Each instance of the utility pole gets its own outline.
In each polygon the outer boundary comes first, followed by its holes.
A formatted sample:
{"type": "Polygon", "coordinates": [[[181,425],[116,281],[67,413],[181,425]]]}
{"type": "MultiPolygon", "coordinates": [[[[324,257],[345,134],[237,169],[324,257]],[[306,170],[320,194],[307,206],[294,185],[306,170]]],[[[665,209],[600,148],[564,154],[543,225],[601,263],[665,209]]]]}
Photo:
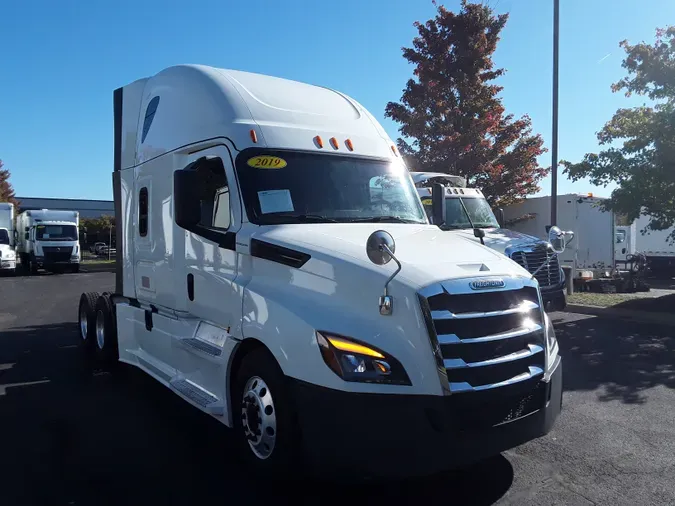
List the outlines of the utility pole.
{"type": "Polygon", "coordinates": [[[553,39],[553,86],[552,109],[552,149],[551,184],[551,226],[557,225],[557,187],[558,165],[558,83],[559,43],[559,0],[554,0],[553,39]]]}

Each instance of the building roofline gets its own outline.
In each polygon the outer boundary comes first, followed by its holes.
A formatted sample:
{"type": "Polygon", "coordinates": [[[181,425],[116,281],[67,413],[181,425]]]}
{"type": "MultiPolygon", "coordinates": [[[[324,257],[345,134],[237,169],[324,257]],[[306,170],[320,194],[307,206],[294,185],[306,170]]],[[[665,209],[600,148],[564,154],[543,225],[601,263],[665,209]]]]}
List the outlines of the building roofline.
{"type": "Polygon", "coordinates": [[[45,200],[66,201],[89,202],[98,202],[113,203],[113,200],[95,199],[87,199],[69,198],[47,197],[22,197],[16,196],[15,198],[20,202],[23,200],[31,199],[32,200],[45,200]]]}

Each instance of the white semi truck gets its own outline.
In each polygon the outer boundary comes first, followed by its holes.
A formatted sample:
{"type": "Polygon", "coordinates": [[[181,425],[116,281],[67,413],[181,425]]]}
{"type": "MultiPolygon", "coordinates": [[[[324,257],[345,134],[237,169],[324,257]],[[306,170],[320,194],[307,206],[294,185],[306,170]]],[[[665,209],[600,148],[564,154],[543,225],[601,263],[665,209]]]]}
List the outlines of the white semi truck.
{"type": "Polygon", "coordinates": [[[503,210],[499,210],[500,220],[496,217],[487,200],[480,189],[468,188],[464,179],[458,176],[428,172],[410,172],[428,216],[433,219],[433,201],[432,182],[440,182],[444,187],[443,198],[445,204],[440,216],[436,218],[437,223],[444,231],[461,235],[479,242],[507,256],[536,276],[547,311],[563,311],[566,306],[565,276],[550,243],[531,235],[503,228],[503,210]]]}
{"type": "Polygon", "coordinates": [[[37,273],[39,268],[56,272],[67,270],[78,273],[80,264],[81,255],[79,243],[79,212],[75,211],[41,209],[43,210],[28,210],[19,214],[16,221],[18,238],[17,251],[22,267],[32,274],[37,273]]]}
{"type": "Polygon", "coordinates": [[[552,324],[543,310],[538,283],[526,270],[489,248],[430,225],[402,159],[380,124],[356,101],[337,91],[264,75],[182,64],[114,91],[114,199],[117,228],[115,293],[83,293],[78,312],[82,347],[104,364],[123,362],[141,369],[187,402],[232,428],[250,465],[260,472],[296,472],[301,462],[323,471],[410,476],[469,464],[548,433],[562,407],[562,366],[552,324]]]}
{"type": "Polygon", "coordinates": [[[14,273],[16,267],[15,244],[14,221],[14,206],[12,203],[0,202],[0,273],[14,273]]]}

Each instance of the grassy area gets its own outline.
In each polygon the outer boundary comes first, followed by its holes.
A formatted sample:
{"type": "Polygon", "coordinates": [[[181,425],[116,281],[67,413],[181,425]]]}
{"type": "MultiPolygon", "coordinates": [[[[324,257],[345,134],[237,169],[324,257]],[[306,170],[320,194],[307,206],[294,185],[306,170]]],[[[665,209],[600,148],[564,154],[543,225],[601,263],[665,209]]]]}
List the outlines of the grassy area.
{"type": "Polygon", "coordinates": [[[585,292],[578,292],[568,296],[568,303],[573,304],[598,306],[601,307],[610,307],[622,303],[644,297],[642,294],[609,294],[585,292]]]}
{"type": "Polygon", "coordinates": [[[636,310],[640,311],[672,313],[675,306],[675,294],[669,294],[656,297],[648,295],[650,293],[622,294],[611,294],[580,292],[568,296],[568,303],[573,304],[604,307],[613,307],[619,309],[636,310]]]}
{"type": "Polygon", "coordinates": [[[110,264],[114,264],[116,260],[114,259],[86,259],[81,261],[81,264],[86,265],[110,264]]]}

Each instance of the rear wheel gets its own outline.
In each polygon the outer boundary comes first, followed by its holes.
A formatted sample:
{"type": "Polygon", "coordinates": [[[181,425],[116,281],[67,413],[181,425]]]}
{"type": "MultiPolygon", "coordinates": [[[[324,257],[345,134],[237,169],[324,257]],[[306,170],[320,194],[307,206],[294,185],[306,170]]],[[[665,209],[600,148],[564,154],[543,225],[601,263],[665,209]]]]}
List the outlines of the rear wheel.
{"type": "Polygon", "coordinates": [[[78,273],[80,269],[80,265],[78,264],[73,264],[70,269],[72,273],[78,273]]]}
{"type": "Polygon", "coordinates": [[[287,391],[285,377],[273,357],[264,349],[257,349],[250,352],[243,360],[236,374],[233,395],[233,415],[236,434],[240,450],[250,466],[257,472],[270,476],[287,475],[297,470],[300,459],[300,439],[290,397],[287,391]]]}
{"type": "Polygon", "coordinates": [[[117,337],[117,333],[114,309],[109,294],[105,293],[98,297],[95,308],[95,354],[97,359],[101,364],[109,366],[115,364],[118,358],[117,337]]]}
{"type": "Polygon", "coordinates": [[[28,270],[31,275],[36,275],[38,272],[38,265],[34,258],[30,256],[28,266],[28,270]]]}
{"type": "Polygon", "coordinates": [[[94,342],[96,338],[95,323],[95,308],[97,300],[100,295],[96,292],[86,292],[81,295],[79,304],[78,315],[78,324],[80,332],[80,345],[85,351],[89,352],[93,351],[94,342]]]}

